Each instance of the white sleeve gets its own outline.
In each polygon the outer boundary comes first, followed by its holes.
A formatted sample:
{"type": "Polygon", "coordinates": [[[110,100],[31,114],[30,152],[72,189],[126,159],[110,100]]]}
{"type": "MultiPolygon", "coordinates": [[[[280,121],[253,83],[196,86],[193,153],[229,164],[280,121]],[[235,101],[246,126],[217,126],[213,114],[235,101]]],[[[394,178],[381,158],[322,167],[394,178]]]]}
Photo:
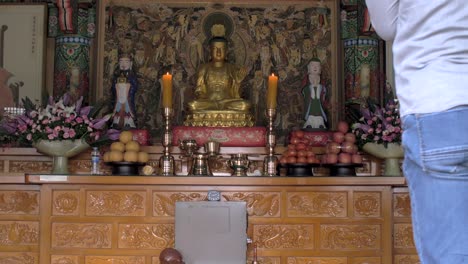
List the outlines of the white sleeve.
{"type": "Polygon", "coordinates": [[[393,40],[396,34],[396,31],[398,18],[399,0],[366,0],[366,4],[369,11],[370,16],[373,27],[381,38],[387,41],[393,40]]]}

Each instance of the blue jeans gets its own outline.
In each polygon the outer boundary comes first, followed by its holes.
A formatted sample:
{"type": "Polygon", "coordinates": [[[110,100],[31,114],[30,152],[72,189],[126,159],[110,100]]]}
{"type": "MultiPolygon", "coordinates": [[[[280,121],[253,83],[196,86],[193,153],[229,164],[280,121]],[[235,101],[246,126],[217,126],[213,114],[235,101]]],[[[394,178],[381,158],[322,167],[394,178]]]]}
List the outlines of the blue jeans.
{"type": "Polygon", "coordinates": [[[444,112],[429,114],[420,114],[405,116],[403,122],[403,144],[405,151],[405,157],[403,165],[404,174],[407,180],[411,199],[412,216],[414,237],[416,247],[422,264],[455,264],[468,263],[468,106],[462,106],[444,112]]]}

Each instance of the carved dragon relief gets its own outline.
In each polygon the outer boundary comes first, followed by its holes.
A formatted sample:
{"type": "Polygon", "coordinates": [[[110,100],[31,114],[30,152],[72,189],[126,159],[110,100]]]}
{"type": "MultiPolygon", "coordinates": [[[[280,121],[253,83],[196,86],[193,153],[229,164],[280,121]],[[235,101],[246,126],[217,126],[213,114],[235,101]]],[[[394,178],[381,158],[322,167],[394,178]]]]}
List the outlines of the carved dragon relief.
{"type": "Polygon", "coordinates": [[[129,264],[145,264],[145,257],[131,256],[87,256],[85,259],[85,263],[88,264],[97,264],[108,263],[129,264]]]}
{"type": "Polygon", "coordinates": [[[314,193],[290,193],[288,196],[289,205],[288,203],[288,216],[309,216],[332,217],[346,217],[347,192],[316,192],[314,193]]]}
{"type": "Polygon", "coordinates": [[[140,192],[107,191],[108,192],[95,191],[97,192],[88,192],[87,197],[87,204],[86,209],[87,215],[128,215],[132,216],[139,215],[144,215],[145,194],[140,192]]]}
{"type": "Polygon", "coordinates": [[[353,264],[381,264],[382,262],[381,258],[379,257],[354,257],[353,260],[353,264]]]}
{"type": "Polygon", "coordinates": [[[313,225],[255,225],[253,233],[254,233],[254,241],[256,241],[258,248],[273,249],[291,249],[295,248],[308,249],[314,248],[313,241],[313,225]]]}
{"type": "Polygon", "coordinates": [[[87,224],[71,223],[52,223],[52,247],[63,248],[111,248],[111,224],[107,224],[91,223],[87,224]]]}
{"type": "Polygon", "coordinates": [[[31,254],[27,253],[16,253],[18,252],[12,253],[3,252],[0,256],[0,264],[37,264],[38,262],[38,256],[36,255],[31,254]]]}
{"type": "MultiPolygon", "coordinates": [[[[257,263],[260,264],[280,264],[280,258],[278,257],[257,257],[257,263]]],[[[248,257],[247,263],[251,263],[253,262],[253,258],[252,257],[248,257]]]]}
{"type": "Polygon", "coordinates": [[[321,249],[348,249],[352,250],[371,249],[380,249],[380,225],[321,225],[320,229],[321,243],[321,249]]]}
{"type": "Polygon", "coordinates": [[[59,255],[61,256],[53,255],[51,257],[51,264],[78,264],[78,256],[65,256],[59,255]]]}
{"type": "MultiPolygon", "coordinates": [[[[280,193],[242,192],[222,192],[222,200],[227,201],[245,201],[247,205],[247,211],[249,216],[275,217],[279,217],[280,199],[280,193]]],[[[175,203],[179,201],[206,201],[207,199],[206,193],[181,193],[183,192],[175,193],[169,192],[165,193],[159,192],[153,194],[153,211],[156,216],[175,216],[175,203]]]]}
{"type": "Polygon", "coordinates": [[[179,201],[189,202],[192,201],[207,201],[206,193],[196,193],[192,192],[188,193],[177,192],[179,193],[167,192],[155,192],[153,195],[153,214],[156,216],[171,216],[171,217],[175,216],[175,203],[179,201]]]}
{"type": "Polygon", "coordinates": [[[173,224],[127,224],[119,226],[119,248],[146,249],[162,249],[174,246],[174,239],[175,233],[173,224]]]}
{"type": "Polygon", "coordinates": [[[347,264],[347,258],[345,257],[288,257],[287,264],[309,264],[313,263],[328,264],[347,264]]]}
{"type": "Polygon", "coordinates": [[[266,193],[254,192],[250,193],[237,192],[233,193],[223,193],[223,198],[227,201],[246,201],[247,212],[249,216],[275,217],[279,217],[280,199],[280,193],[266,193]]]}
{"type": "Polygon", "coordinates": [[[421,263],[417,255],[396,255],[395,258],[395,264],[419,264],[421,263]]]}

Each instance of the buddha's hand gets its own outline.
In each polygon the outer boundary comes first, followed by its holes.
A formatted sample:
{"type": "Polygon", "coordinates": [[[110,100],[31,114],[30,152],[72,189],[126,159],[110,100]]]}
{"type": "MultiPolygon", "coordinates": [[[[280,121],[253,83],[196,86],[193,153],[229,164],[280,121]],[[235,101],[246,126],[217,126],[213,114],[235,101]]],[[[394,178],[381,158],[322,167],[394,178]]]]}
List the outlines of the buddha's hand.
{"type": "Polygon", "coordinates": [[[199,99],[205,99],[207,98],[206,93],[201,92],[203,91],[197,90],[195,92],[195,97],[199,99]]]}
{"type": "Polygon", "coordinates": [[[237,72],[236,76],[236,80],[239,82],[240,82],[246,77],[247,73],[247,71],[245,67],[241,67],[237,72]]]}

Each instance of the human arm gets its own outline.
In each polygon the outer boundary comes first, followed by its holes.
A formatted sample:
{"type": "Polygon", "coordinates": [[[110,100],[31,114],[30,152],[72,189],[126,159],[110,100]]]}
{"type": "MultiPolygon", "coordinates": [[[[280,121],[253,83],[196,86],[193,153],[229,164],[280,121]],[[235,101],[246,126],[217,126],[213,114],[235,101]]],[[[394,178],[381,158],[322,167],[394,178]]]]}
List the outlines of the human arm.
{"type": "Polygon", "coordinates": [[[366,4],[369,11],[372,24],[378,35],[383,39],[387,41],[391,41],[395,38],[398,20],[399,0],[366,0],[366,4]]]}

